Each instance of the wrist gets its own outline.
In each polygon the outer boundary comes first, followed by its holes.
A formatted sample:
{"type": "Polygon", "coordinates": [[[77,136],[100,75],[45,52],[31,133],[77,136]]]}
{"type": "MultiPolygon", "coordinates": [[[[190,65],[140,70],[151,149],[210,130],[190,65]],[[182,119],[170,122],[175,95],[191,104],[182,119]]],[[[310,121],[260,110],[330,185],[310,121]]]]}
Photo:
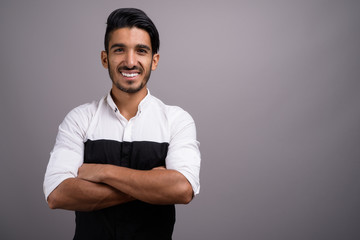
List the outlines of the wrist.
{"type": "Polygon", "coordinates": [[[107,164],[103,164],[102,163],[101,168],[99,172],[99,175],[98,176],[99,182],[106,183],[106,179],[109,173],[108,174],[109,169],[109,165],[107,164]]]}

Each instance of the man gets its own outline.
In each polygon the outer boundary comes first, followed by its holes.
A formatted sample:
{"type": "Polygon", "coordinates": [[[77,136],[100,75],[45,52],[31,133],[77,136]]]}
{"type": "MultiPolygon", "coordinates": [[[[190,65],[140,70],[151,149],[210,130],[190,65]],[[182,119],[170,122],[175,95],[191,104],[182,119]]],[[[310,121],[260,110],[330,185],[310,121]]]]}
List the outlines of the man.
{"type": "Polygon", "coordinates": [[[171,239],[175,218],[174,204],[188,204],[199,191],[200,156],[194,121],[189,114],[180,108],[166,105],[150,94],[147,85],[151,72],[156,69],[159,61],[159,35],[155,25],[142,10],[125,8],[116,10],[108,16],[105,38],[105,51],[100,52],[102,64],[108,71],[113,84],[110,93],[101,100],[80,106],[72,110],[60,125],[54,148],[51,154],[44,181],[44,192],[50,208],[68,209],[76,211],[76,227],[74,239],[171,239]]]}

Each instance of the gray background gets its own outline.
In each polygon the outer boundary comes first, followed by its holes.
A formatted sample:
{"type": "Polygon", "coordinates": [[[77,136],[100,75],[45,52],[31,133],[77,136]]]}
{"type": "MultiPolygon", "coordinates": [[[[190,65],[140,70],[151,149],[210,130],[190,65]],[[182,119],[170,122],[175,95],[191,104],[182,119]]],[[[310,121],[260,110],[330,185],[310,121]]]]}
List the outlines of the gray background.
{"type": "Polygon", "coordinates": [[[178,105],[190,112],[196,121],[202,154],[201,193],[190,205],[178,207],[174,239],[240,239],[253,240],[356,239],[360,239],[360,58],[360,1],[322,1],[318,0],[294,1],[132,1],[6,1],[0,3],[0,49],[1,157],[0,180],[1,192],[0,239],[71,239],[74,231],[74,213],[69,211],[48,209],[42,191],[43,177],[59,124],[69,110],[83,103],[99,99],[107,93],[111,86],[107,71],[102,68],[100,61],[106,18],[111,11],[119,7],[138,7],[147,12],[159,29],[161,40],[159,68],[152,75],[149,85],[152,94],[169,104],[178,105]]]}

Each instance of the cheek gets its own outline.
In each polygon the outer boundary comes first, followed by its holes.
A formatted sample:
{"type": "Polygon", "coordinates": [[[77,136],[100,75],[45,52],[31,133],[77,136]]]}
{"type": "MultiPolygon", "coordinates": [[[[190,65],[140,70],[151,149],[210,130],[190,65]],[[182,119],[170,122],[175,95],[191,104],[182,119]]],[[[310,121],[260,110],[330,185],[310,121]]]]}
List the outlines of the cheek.
{"type": "Polygon", "coordinates": [[[117,63],[118,64],[116,61],[112,60],[111,59],[108,63],[108,67],[110,70],[114,70],[115,71],[117,67],[117,63]]]}
{"type": "Polygon", "coordinates": [[[116,61],[113,59],[109,59],[108,62],[109,60],[109,65],[113,66],[116,65],[116,61]]]}
{"type": "Polygon", "coordinates": [[[109,64],[113,66],[115,65],[115,66],[119,64],[121,62],[121,58],[120,56],[112,55],[108,58],[108,60],[109,64]]]}

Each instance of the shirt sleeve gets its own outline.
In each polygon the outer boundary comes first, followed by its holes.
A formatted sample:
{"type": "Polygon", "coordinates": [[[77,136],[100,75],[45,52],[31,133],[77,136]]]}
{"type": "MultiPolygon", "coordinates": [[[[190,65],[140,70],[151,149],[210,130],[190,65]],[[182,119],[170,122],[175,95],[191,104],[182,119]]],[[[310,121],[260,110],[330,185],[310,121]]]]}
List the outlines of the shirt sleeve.
{"type": "Polygon", "coordinates": [[[50,154],[50,159],[46,171],[43,186],[43,188],[46,200],[51,192],[63,181],[68,178],[73,178],[77,176],[78,168],[83,164],[84,146],[84,140],[86,120],[86,116],[82,116],[81,112],[81,108],[78,107],[69,112],[59,127],[54,147],[50,154]]]}
{"type": "Polygon", "coordinates": [[[201,158],[199,148],[200,143],[196,140],[196,129],[194,121],[190,115],[186,112],[180,108],[176,108],[176,111],[172,113],[170,118],[171,138],[169,143],[169,147],[166,159],[166,168],[176,170],[183,174],[187,179],[190,183],[193,189],[194,195],[198,195],[200,188],[200,183],[199,178],[201,158]]]}

